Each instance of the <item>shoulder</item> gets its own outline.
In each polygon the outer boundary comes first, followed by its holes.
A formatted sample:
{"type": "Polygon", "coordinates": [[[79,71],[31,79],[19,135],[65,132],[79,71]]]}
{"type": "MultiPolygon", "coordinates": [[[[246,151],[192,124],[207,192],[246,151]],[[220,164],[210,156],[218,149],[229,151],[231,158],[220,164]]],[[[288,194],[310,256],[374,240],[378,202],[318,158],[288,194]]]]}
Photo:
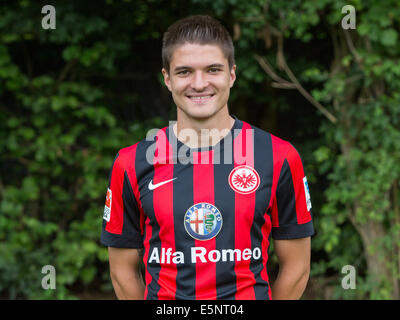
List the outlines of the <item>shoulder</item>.
{"type": "Polygon", "coordinates": [[[275,156],[284,157],[285,157],[287,153],[292,152],[297,152],[296,149],[290,141],[281,138],[265,130],[259,128],[255,126],[244,121],[243,122],[244,126],[246,126],[250,128],[254,131],[254,139],[257,140],[266,140],[270,143],[273,150],[275,156]]]}
{"type": "Polygon", "coordinates": [[[260,141],[266,141],[270,144],[275,160],[281,160],[287,158],[287,157],[292,158],[298,154],[297,150],[291,142],[275,135],[269,132],[247,123],[243,121],[243,124],[253,129],[255,142],[260,141]]]}
{"type": "Polygon", "coordinates": [[[118,151],[115,161],[115,165],[122,168],[127,167],[127,166],[131,161],[135,159],[137,147],[138,146],[140,142],[137,142],[136,144],[122,148],[118,151]]]}
{"type": "Polygon", "coordinates": [[[162,128],[148,130],[146,137],[134,144],[123,148],[119,149],[115,160],[115,164],[122,168],[128,168],[132,166],[138,162],[146,161],[146,157],[148,156],[147,152],[150,147],[155,145],[156,140],[161,138],[165,138],[166,127],[162,128]]]}
{"type": "Polygon", "coordinates": [[[276,149],[276,154],[279,154],[280,157],[283,157],[287,159],[289,157],[293,157],[293,155],[299,152],[297,150],[291,142],[287,140],[285,140],[272,134],[270,134],[271,136],[271,140],[276,149]]]}

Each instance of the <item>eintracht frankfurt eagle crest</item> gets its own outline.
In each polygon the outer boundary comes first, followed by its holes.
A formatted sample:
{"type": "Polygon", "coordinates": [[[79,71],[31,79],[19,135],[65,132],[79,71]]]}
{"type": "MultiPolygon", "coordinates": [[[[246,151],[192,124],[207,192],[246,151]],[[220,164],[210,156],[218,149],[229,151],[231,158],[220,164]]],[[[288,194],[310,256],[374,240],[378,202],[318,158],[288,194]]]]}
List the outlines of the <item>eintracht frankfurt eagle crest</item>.
{"type": "Polygon", "coordinates": [[[234,168],[231,172],[228,179],[230,187],[236,192],[243,194],[248,194],[256,191],[259,186],[260,182],[260,178],[256,170],[251,167],[246,165],[242,165],[234,168]]]}

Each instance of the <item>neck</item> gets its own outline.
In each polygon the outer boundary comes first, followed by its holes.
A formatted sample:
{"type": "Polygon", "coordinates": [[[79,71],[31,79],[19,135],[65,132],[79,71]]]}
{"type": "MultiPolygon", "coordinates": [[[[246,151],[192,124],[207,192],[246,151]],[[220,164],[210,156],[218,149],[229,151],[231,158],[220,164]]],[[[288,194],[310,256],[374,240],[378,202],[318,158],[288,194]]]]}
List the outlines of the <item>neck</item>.
{"type": "Polygon", "coordinates": [[[177,122],[173,127],[174,133],[179,140],[191,148],[198,148],[212,146],[216,145],[219,141],[227,135],[233,126],[235,121],[229,114],[227,106],[226,106],[210,118],[193,118],[188,116],[178,108],[177,118],[177,122]]]}

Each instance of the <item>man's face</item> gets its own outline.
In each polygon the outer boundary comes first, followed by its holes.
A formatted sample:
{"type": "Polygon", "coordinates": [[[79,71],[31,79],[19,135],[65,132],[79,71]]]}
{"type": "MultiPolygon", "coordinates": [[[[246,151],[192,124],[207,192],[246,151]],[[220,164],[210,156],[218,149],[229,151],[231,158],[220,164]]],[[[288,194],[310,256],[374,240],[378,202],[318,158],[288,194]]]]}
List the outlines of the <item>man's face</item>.
{"type": "Polygon", "coordinates": [[[202,119],[210,118],[223,108],[227,106],[230,90],[236,78],[235,73],[236,68],[235,64],[230,70],[228,62],[219,46],[215,45],[188,44],[177,47],[173,53],[170,63],[170,70],[169,75],[163,67],[162,71],[166,85],[171,92],[175,103],[178,108],[178,112],[184,112],[187,118],[202,119]]]}

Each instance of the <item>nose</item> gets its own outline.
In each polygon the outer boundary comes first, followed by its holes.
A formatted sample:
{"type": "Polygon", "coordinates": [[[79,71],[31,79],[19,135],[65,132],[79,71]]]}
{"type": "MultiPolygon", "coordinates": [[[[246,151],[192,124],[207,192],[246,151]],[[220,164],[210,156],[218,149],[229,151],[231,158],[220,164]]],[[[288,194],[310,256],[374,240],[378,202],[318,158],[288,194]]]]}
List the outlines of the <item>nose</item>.
{"type": "Polygon", "coordinates": [[[197,91],[202,91],[208,86],[208,82],[205,76],[202,71],[198,70],[200,71],[195,72],[195,73],[192,80],[192,88],[197,91]]]}

